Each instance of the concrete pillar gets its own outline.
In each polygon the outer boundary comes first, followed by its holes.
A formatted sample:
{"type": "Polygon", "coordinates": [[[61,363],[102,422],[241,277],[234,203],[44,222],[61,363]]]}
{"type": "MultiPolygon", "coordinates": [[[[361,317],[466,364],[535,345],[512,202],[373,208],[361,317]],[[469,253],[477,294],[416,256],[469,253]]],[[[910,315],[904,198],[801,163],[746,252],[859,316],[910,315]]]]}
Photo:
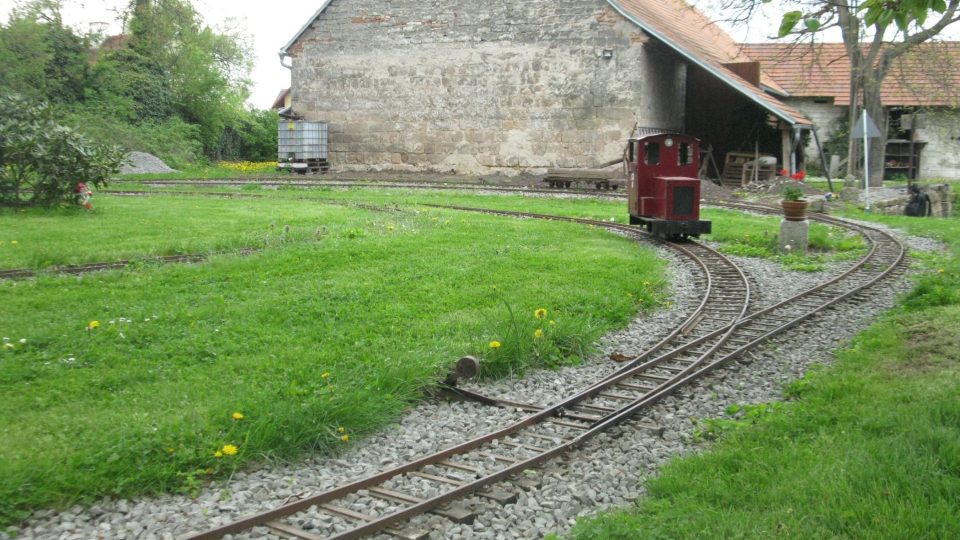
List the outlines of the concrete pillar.
{"type": "Polygon", "coordinates": [[[779,248],[782,254],[795,254],[806,255],[809,241],[809,223],[807,220],[799,221],[788,221],[784,219],[780,225],[779,248]]]}

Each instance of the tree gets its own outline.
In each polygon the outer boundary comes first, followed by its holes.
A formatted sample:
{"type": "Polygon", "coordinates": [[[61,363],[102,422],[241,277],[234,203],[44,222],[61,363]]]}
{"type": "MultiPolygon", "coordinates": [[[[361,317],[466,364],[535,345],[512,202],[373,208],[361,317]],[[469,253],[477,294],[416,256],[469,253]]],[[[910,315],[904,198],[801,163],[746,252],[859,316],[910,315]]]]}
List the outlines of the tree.
{"type": "Polygon", "coordinates": [[[0,64],[3,68],[0,72],[0,86],[27,96],[63,103],[70,103],[82,100],[90,75],[90,46],[89,37],[76,34],[72,29],[64,25],[61,15],[61,2],[57,0],[35,0],[13,10],[6,25],[0,25],[0,64]]]}
{"type": "Polygon", "coordinates": [[[125,159],[125,153],[117,148],[92,143],[75,131],[58,123],[53,109],[45,103],[37,105],[30,100],[14,94],[0,94],[0,207],[36,206],[53,207],[61,204],[80,203],[75,189],[80,181],[90,186],[102,186],[111,175],[116,173],[125,159]]]}
{"type": "Polygon", "coordinates": [[[204,25],[202,19],[188,0],[131,0],[127,14],[127,27],[130,35],[129,48],[144,58],[156,62],[167,78],[173,93],[173,105],[179,115],[186,121],[200,126],[201,138],[206,152],[210,157],[219,158],[223,130],[237,120],[243,111],[243,102],[248,93],[250,62],[250,52],[244,36],[236,32],[216,32],[204,25]]]}
{"type": "MultiPolygon", "coordinates": [[[[960,20],[960,0],[865,0],[859,2],[848,0],[776,0],[785,9],[778,33],[779,38],[793,37],[798,44],[807,39],[812,40],[828,29],[837,28],[841,33],[846,53],[851,65],[849,123],[853,124],[859,117],[858,103],[877,122],[883,137],[878,144],[871,144],[870,163],[871,185],[882,185],[883,162],[887,128],[887,118],[881,100],[881,85],[896,60],[917,45],[935,38],[948,26],[960,20]]],[[[730,10],[730,20],[748,21],[763,4],[770,4],[775,0],[723,0],[721,8],[730,10]]],[[[853,175],[857,166],[854,158],[859,152],[856,139],[849,140],[849,174],[853,175]]]]}

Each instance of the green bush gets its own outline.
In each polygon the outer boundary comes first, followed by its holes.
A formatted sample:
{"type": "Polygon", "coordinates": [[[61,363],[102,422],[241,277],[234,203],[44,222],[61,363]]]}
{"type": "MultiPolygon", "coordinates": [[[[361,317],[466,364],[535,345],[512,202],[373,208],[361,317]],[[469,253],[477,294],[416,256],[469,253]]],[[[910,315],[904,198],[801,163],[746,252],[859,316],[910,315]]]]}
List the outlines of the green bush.
{"type": "Polygon", "coordinates": [[[18,207],[23,206],[38,206],[51,207],[67,203],[77,204],[81,200],[75,192],[78,182],[101,187],[112,174],[117,172],[124,159],[124,153],[118,148],[92,143],[82,135],[55,120],[54,110],[47,104],[34,105],[29,101],[13,93],[0,94],[0,206],[18,207]]]}

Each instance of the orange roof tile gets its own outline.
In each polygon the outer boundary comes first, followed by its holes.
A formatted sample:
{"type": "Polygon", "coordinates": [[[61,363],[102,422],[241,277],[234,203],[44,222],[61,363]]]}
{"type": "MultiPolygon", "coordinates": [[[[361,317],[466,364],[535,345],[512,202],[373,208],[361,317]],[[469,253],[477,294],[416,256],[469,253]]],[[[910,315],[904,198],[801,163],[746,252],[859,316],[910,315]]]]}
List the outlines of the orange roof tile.
{"type": "MultiPolygon", "coordinates": [[[[692,61],[711,72],[780,118],[790,123],[807,125],[812,124],[803,114],[738,76],[723,64],[752,61],[750,57],[742,52],[740,46],[725,32],[701,12],[682,0],[607,0],[612,7],[649,33],[667,44],[692,61]]],[[[777,93],[786,93],[775,78],[761,72],[760,84],[777,93]]]]}
{"type": "MultiPolygon", "coordinates": [[[[753,59],[761,62],[763,68],[793,96],[808,97],[832,97],[836,105],[849,106],[849,77],[850,64],[842,43],[797,44],[763,43],[743,45],[744,51],[753,59]]],[[[886,106],[937,106],[960,107],[960,42],[927,42],[915,48],[895,61],[882,86],[881,99],[886,106]]]]}

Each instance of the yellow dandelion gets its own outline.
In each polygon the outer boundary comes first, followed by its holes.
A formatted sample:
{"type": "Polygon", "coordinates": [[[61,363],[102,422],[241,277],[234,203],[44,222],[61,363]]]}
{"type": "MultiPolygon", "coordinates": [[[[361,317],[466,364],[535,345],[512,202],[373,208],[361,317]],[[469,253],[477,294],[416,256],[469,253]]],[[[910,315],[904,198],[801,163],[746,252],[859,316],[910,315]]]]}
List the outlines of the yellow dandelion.
{"type": "Polygon", "coordinates": [[[395,227],[393,226],[395,225],[390,225],[387,227],[388,231],[393,231],[395,227]]]}
{"type": "Polygon", "coordinates": [[[224,455],[222,451],[218,450],[214,452],[214,457],[217,458],[222,458],[223,456],[224,455]]]}
{"type": "Polygon", "coordinates": [[[938,269],[938,273],[944,273],[944,269],[943,268],[939,268],[941,269],[938,269]]]}
{"type": "Polygon", "coordinates": [[[230,444],[228,444],[223,446],[221,450],[224,455],[232,456],[237,454],[238,450],[237,446],[230,444]]]}
{"type": "Polygon", "coordinates": [[[324,379],[326,379],[330,377],[331,375],[331,373],[329,372],[325,372],[321,374],[321,378],[324,379]]]}
{"type": "Polygon", "coordinates": [[[347,443],[345,442],[349,442],[350,438],[348,434],[345,434],[340,437],[340,439],[341,441],[347,443]]]}
{"type": "Polygon", "coordinates": [[[18,243],[18,241],[16,240],[11,240],[10,244],[11,243],[13,245],[17,245],[18,243]]]}
{"type": "Polygon", "coordinates": [[[345,432],[345,428],[343,426],[341,426],[336,430],[340,433],[344,433],[345,432]]]}
{"type": "Polygon", "coordinates": [[[548,324],[553,325],[557,324],[556,323],[554,320],[550,320],[549,322],[548,320],[548,324]]]}
{"type": "Polygon", "coordinates": [[[489,343],[489,347],[493,349],[496,349],[501,347],[501,342],[494,340],[489,343]]]}
{"type": "Polygon", "coordinates": [[[536,310],[535,309],[534,315],[536,318],[541,320],[545,318],[547,314],[547,310],[544,308],[540,308],[536,310]]]}
{"type": "Polygon", "coordinates": [[[534,337],[537,338],[542,338],[544,334],[542,329],[541,328],[537,328],[534,333],[534,337]]]}
{"type": "Polygon", "coordinates": [[[231,415],[234,420],[240,421],[239,420],[244,420],[244,415],[240,412],[235,412],[231,415]]]}
{"type": "Polygon", "coordinates": [[[167,449],[168,451],[168,453],[173,454],[175,451],[175,449],[171,447],[167,449]]]}
{"type": "Polygon", "coordinates": [[[90,330],[98,328],[100,326],[100,322],[96,320],[95,320],[93,321],[92,321],[87,325],[87,329],[90,330]]]}
{"type": "Polygon", "coordinates": [[[8,343],[4,343],[4,348],[7,349],[14,349],[15,347],[16,346],[12,343],[6,342],[8,343]]]}

